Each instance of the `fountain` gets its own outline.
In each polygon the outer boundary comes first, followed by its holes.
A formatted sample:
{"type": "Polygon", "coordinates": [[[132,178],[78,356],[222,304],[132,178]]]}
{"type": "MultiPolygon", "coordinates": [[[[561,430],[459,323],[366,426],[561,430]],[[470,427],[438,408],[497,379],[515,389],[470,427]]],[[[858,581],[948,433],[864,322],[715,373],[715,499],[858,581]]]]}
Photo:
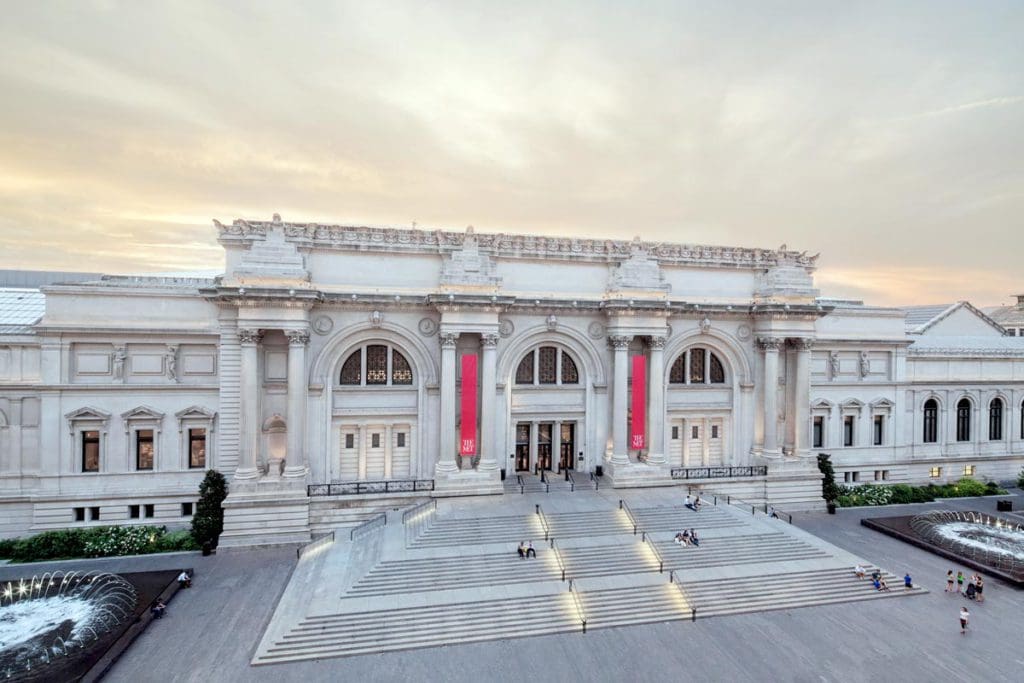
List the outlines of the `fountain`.
{"type": "Polygon", "coordinates": [[[910,527],[922,538],[939,547],[948,549],[962,556],[971,558],[989,566],[1015,573],[1024,571],[1024,526],[977,512],[934,511],[913,517],[909,522],[910,527]]]}
{"type": "Polygon", "coordinates": [[[26,579],[0,583],[0,677],[15,679],[31,673],[36,675],[52,663],[73,655],[129,619],[135,610],[137,599],[135,588],[121,576],[103,572],[76,572],[49,572],[26,579]]]}

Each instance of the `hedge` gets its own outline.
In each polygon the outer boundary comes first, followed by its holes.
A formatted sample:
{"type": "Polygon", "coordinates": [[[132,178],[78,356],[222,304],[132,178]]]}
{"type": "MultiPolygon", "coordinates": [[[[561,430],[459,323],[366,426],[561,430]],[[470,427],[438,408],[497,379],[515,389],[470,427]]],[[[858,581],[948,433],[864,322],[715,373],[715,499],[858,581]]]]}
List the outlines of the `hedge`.
{"type": "Polygon", "coordinates": [[[922,487],[914,487],[904,484],[884,485],[867,484],[855,487],[841,486],[837,504],[841,507],[874,506],[879,505],[932,502],[937,499],[961,497],[971,497],[989,495],[1000,495],[1008,493],[994,482],[984,483],[965,477],[954,484],[949,484],[938,486],[930,484],[922,487]]]}
{"type": "Polygon", "coordinates": [[[167,533],[166,526],[104,526],[50,531],[24,538],[0,540],[0,557],[16,562],[33,562],[49,560],[106,557],[167,552],[199,549],[188,530],[167,533]]]}

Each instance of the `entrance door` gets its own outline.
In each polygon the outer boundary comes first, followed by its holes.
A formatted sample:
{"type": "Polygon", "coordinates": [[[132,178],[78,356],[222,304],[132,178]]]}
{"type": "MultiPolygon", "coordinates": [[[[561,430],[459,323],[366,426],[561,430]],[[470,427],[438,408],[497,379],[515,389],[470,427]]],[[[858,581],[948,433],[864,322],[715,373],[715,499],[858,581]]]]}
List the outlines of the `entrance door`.
{"type": "Polygon", "coordinates": [[[561,425],[560,440],[560,470],[570,470],[574,469],[575,457],[575,445],[574,441],[575,423],[564,423],[561,425]]]}
{"type": "Polygon", "coordinates": [[[518,423],[516,426],[515,468],[517,472],[530,471],[530,423],[518,423]]]}
{"type": "Polygon", "coordinates": [[[552,441],[553,423],[539,423],[538,428],[537,459],[537,466],[538,470],[552,470],[552,441]]]}

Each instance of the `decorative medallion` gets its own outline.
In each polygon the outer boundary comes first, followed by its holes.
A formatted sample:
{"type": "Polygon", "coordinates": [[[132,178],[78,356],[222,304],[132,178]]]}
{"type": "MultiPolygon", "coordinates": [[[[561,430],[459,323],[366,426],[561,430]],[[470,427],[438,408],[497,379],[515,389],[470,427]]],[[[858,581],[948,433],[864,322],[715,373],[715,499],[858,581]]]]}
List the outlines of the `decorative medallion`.
{"type": "Polygon", "coordinates": [[[737,337],[742,341],[748,340],[751,336],[751,328],[747,325],[740,325],[737,329],[737,337]]]}
{"type": "Polygon", "coordinates": [[[433,318],[422,318],[418,324],[418,330],[423,336],[430,337],[435,335],[438,331],[439,325],[433,318]]]}
{"type": "Polygon", "coordinates": [[[379,310],[375,310],[369,314],[369,321],[372,327],[376,328],[380,328],[382,324],[383,320],[383,314],[379,310]]]}
{"type": "Polygon", "coordinates": [[[596,321],[590,323],[588,327],[588,333],[591,338],[598,340],[605,336],[605,327],[600,323],[596,321]]]}
{"type": "Polygon", "coordinates": [[[514,325],[512,321],[506,318],[501,318],[503,319],[499,319],[499,333],[501,336],[506,338],[510,336],[514,333],[515,329],[514,325]]]}
{"type": "Polygon", "coordinates": [[[555,331],[558,326],[558,321],[556,316],[552,314],[547,317],[546,322],[547,329],[550,331],[555,331]]]}
{"type": "Polygon", "coordinates": [[[314,332],[320,335],[325,335],[331,332],[334,326],[333,320],[329,317],[324,315],[318,317],[313,321],[312,328],[314,332]]]}

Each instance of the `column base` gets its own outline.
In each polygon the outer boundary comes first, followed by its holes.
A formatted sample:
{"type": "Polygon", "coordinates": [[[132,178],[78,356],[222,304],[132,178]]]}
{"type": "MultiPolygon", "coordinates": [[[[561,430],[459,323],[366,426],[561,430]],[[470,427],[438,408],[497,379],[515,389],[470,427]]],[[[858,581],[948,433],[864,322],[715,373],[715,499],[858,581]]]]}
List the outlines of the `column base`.
{"type": "Polygon", "coordinates": [[[496,461],[492,459],[482,459],[477,467],[478,471],[490,472],[491,471],[496,471],[499,469],[498,465],[496,461]]]}
{"type": "Polygon", "coordinates": [[[258,478],[260,473],[256,467],[249,467],[247,468],[237,468],[234,474],[234,479],[239,480],[250,480],[258,478]]]}
{"type": "Polygon", "coordinates": [[[443,460],[445,461],[440,461],[435,464],[435,478],[444,478],[460,471],[458,467],[453,460],[443,460]]]}
{"type": "Polygon", "coordinates": [[[503,494],[504,490],[500,477],[500,471],[496,468],[488,470],[476,469],[457,470],[447,473],[436,472],[434,491],[436,495],[476,495],[503,494]]]}
{"type": "Polygon", "coordinates": [[[286,465],[284,469],[283,476],[284,478],[291,479],[303,478],[308,474],[308,469],[304,466],[288,466],[286,465]]]}
{"type": "Polygon", "coordinates": [[[656,466],[664,465],[668,462],[664,453],[651,453],[647,455],[647,460],[646,462],[650,465],[658,465],[656,466]]]}
{"type": "Polygon", "coordinates": [[[278,481],[262,483],[254,490],[232,491],[224,501],[224,528],[217,547],[230,548],[305,543],[310,541],[309,514],[309,499],[304,490],[297,490],[278,481]]]}
{"type": "Polygon", "coordinates": [[[669,486],[676,484],[671,478],[670,468],[663,464],[641,463],[634,463],[630,462],[618,463],[613,462],[606,469],[604,473],[606,477],[610,479],[614,488],[669,486]]]}

